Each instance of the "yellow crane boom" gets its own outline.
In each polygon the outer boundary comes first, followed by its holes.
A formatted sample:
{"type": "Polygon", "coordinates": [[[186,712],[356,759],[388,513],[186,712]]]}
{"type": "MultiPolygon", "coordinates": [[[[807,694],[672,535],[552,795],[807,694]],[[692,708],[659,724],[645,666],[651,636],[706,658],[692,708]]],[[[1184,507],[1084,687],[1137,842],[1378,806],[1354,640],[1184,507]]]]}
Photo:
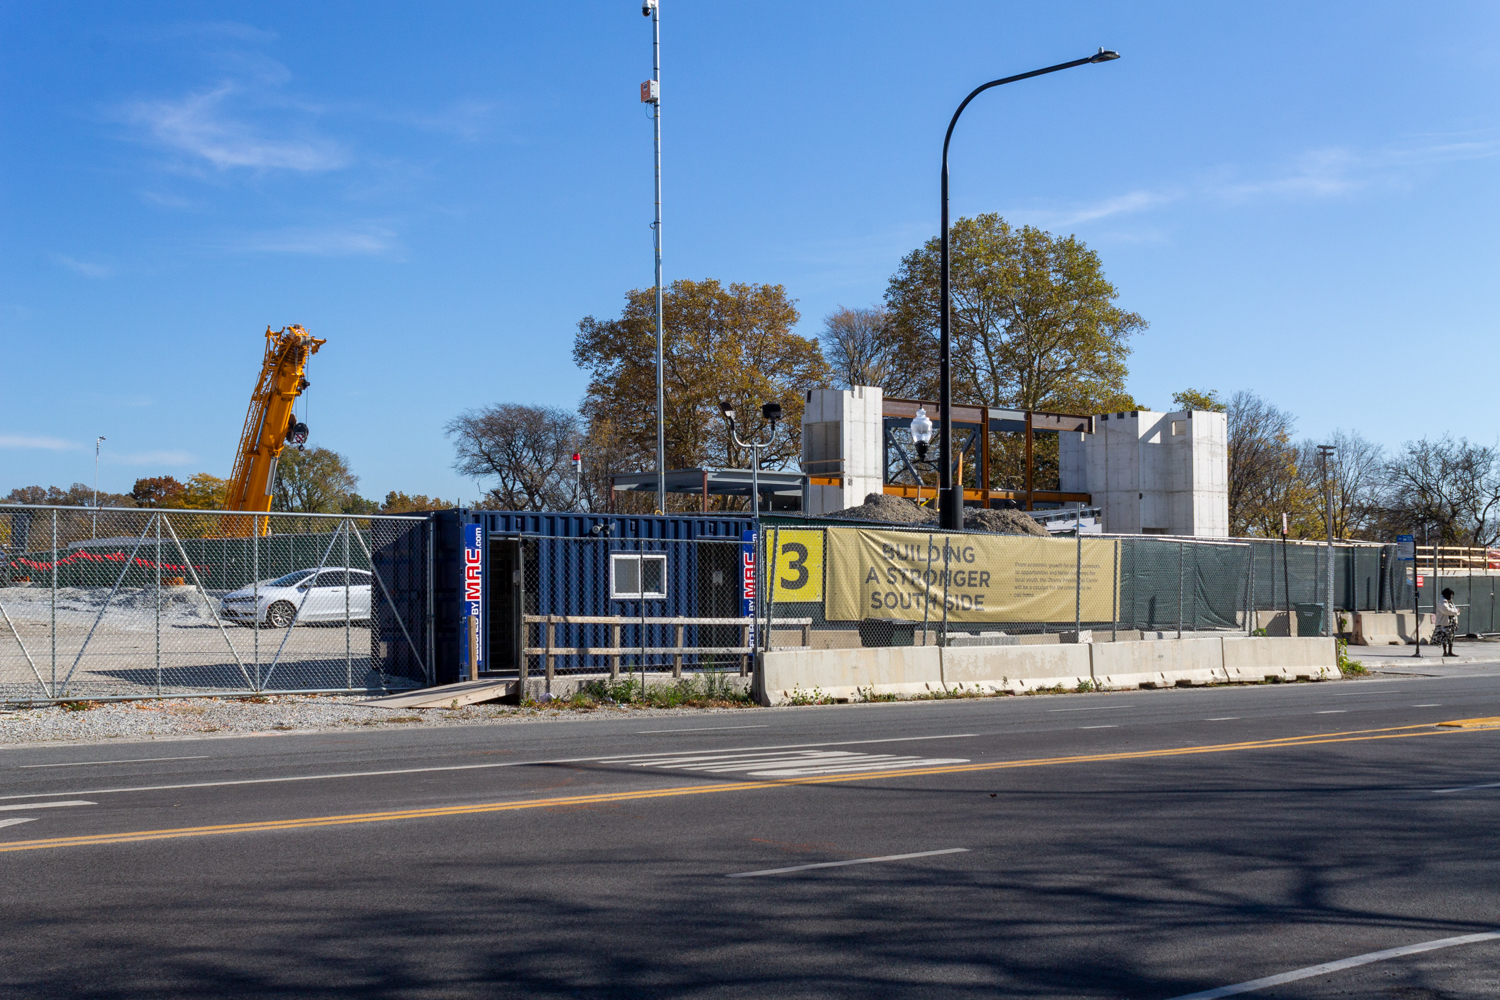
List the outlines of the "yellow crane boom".
{"type": "Polygon", "coordinates": [[[293,325],[274,332],[268,327],[262,368],[253,391],[234,466],[226,491],[226,509],[230,511],[265,512],[271,509],[277,463],[287,440],[299,445],[307,441],[307,427],[296,422],[293,406],[296,399],[309,384],[305,377],[306,362],[326,340],[314,338],[300,325],[293,325]]]}

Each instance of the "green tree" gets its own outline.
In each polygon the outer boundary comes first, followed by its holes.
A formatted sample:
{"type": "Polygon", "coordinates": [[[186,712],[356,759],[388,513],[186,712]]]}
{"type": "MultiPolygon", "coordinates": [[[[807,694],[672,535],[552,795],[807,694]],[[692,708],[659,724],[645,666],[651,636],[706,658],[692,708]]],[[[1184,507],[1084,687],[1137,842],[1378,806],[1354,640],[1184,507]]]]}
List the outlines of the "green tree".
{"type": "MultiPolygon", "coordinates": [[[[741,434],[759,433],[757,408],[764,402],[780,402],[784,420],[771,447],[762,451],[763,467],[780,468],[800,455],[800,422],[805,390],[829,384],[830,371],[816,341],[792,332],[800,316],[782,285],[732,284],[726,287],[710,279],[702,281],[676,280],[664,293],[663,309],[667,468],[700,466],[747,467],[749,458],[731,442],[718,405],[722,399],[734,403],[742,414],[756,416],[741,434]]],[[[655,450],[654,293],[648,289],[628,292],[624,311],[618,319],[579,321],[573,359],[591,376],[582,409],[591,431],[606,426],[618,449],[615,467],[594,470],[601,474],[652,468],[655,450]]]]}
{"type": "Polygon", "coordinates": [[[342,513],[350,498],[357,496],[358,476],[353,474],[346,457],[326,448],[314,447],[301,451],[288,447],[283,450],[278,465],[272,510],[302,513],[342,513]]]}
{"type": "MultiPolygon", "coordinates": [[[[1058,237],[1027,225],[1015,230],[996,213],[959,219],[950,229],[953,387],[955,401],[984,405],[1093,414],[1139,408],[1125,389],[1130,337],[1148,327],[1143,317],[1115,306],[1119,291],[1104,276],[1099,256],[1074,236],[1058,237]]],[[[939,398],[940,240],[935,237],[905,257],[887,289],[886,300],[895,338],[900,342],[887,394],[939,398]]]]}
{"type": "Polygon", "coordinates": [[[1189,388],[1173,394],[1173,402],[1177,409],[1182,410],[1217,412],[1226,412],[1228,404],[1219,398],[1217,392],[1212,390],[1205,392],[1189,388]]]}
{"type": "Polygon", "coordinates": [[[456,508],[459,504],[436,497],[430,497],[420,494],[409,495],[398,491],[389,491],[379,508],[379,512],[389,514],[398,514],[439,510],[456,508]]]}

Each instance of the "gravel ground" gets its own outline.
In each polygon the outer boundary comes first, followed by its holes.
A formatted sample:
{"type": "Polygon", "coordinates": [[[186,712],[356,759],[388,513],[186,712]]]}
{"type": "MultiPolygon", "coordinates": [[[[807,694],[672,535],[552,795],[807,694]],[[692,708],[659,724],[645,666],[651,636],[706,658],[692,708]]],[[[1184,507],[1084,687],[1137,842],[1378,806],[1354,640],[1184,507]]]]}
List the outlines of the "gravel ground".
{"type": "Polygon", "coordinates": [[[516,724],[617,718],[626,714],[655,717],[743,711],[737,708],[695,708],[655,709],[608,706],[589,710],[477,705],[455,710],[395,710],[360,706],[361,697],[288,695],[255,699],[209,698],[172,699],[84,704],[94,706],[79,711],[57,706],[0,710],[0,746],[21,744],[123,742],[203,736],[207,734],[242,735],[297,731],[308,732],[373,728],[426,727],[489,724],[516,724]]]}

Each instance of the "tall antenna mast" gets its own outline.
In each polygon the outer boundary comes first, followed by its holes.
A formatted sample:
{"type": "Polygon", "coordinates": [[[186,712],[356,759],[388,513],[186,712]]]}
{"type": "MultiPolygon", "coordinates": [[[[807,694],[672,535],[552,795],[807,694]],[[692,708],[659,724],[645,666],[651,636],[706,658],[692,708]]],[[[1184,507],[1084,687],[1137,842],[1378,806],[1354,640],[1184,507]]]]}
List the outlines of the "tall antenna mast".
{"type": "Polygon", "coordinates": [[[665,426],[664,407],[663,320],[661,180],[660,68],[659,0],[643,0],[642,13],[652,18],[653,32],[653,78],[641,86],[641,100],[653,106],[655,176],[655,213],[653,225],[655,253],[655,351],[656,373],[656,437],[657,511],[666,513],[665,466],[665,426]]]}

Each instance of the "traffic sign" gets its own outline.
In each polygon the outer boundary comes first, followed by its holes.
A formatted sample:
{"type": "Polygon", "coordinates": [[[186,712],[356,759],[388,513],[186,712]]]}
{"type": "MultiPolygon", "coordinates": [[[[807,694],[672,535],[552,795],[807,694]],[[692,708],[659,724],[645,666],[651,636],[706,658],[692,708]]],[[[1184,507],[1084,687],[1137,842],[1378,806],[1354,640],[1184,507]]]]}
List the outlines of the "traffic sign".
{"type": "Polygon", "coordinates": [[[1403,561],[1415,561],[1415,544],[1414,535],[1397,535],[1397,559],[1403,561]]]}

